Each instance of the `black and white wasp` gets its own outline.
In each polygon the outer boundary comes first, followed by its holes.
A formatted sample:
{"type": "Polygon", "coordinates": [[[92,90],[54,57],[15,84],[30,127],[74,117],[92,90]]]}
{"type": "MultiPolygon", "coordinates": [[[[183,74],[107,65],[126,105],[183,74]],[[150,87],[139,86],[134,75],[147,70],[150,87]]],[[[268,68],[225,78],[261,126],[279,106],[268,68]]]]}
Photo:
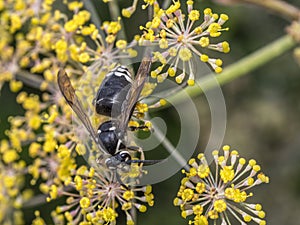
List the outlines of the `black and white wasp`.
{"type": "Polygon", "coordinates": [[[150,72],[151,62],[149,58],[145,57],[142,61],[137,72],[135,79],[133,81],[127,68],[123,66],[119,66],[107,74],[100,87],[94,100],[95,109],[98,114],[110,116],[111,120],[102,123],[98,128],[96,133],[76,94],[74,89],[66,72],[62,69],[59,71],[57,79],[59,88],[65,99],[87,130],[93,140],[97,145],[98,148],[102,153],[111,155],[106,159],[105,163],[107,167],[114,170],[124,165],[129,165],[132,163],[142,163],[146,165],[155,164],[161,160],[138,160],[132,159],[127,149],[126,143],[127,133],[127,127],[134,110],[136,103],[140,96],[142,90],[150,72]]]}

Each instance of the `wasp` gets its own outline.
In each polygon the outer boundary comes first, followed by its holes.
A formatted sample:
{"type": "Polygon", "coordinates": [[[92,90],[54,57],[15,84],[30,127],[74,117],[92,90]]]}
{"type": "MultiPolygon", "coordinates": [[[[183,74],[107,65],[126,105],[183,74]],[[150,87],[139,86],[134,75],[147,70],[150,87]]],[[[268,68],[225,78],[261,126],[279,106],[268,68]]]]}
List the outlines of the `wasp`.
{"type": "Polygon", "coordinates": [[[111,120],[104,122],[98,128],[96,133],[89,118],[85,112],[81,103],[77,95],[65,70],[61,69],[58,73],[57,80],[59,88],[66,101],[78,117],[101,152],[109,156],[105,161],[106,166],[111,169],[115,170],[124,164],[129,165],[133,163],[142,163],[145,165],[153,165],[161,160],[153,160],[131,159],[128,149],[126,145],[127,129],[129,121],[132,116],[135,106],[140,96],[142,90],[150,72],[151,62],[150,58],[146,57],[142,60],[134,80],[132,78],[127,68],[123,66],[119,66],[107,74],[100,87],[94,100],[95,109],[98,114],[110,116],[111,120]]]}

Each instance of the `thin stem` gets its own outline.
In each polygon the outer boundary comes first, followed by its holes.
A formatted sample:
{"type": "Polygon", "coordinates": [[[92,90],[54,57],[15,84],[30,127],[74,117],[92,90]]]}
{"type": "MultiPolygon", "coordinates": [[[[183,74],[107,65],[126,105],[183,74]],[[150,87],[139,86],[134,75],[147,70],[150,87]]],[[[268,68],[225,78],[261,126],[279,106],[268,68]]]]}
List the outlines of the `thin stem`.
{"type": "Polygon", "coordinates": [[[102,23],[100,17],[98,15],[97,11],[95,9],[94,3],[91,1],[83,1],[84,3],[85,8],[90,12],[91,16],[91,20],[95,26],[99,29],[100,33],[102,30],[100,28],[102,23]]]}
{"type": "MultiPolygon", "coordinates": [[[[116,20],[117,21],[119,19],[117,18],[122,18],[120,12],[120,7],[119,9],[118,1],[117,0],[113,0],[108,2],[109,9],[112,20],[116,20]]],[[[122,19],[120,21],[120,22],[122,29],[118,32],[118,36],[119,38],[127,41],[128,40],[125,32],[125,27],[122,19]]],[[[120,60],[122,65],[131,65],[131,61],[126,58],[121,58],[120,60]]]]}
{"type": "MultiPolygon", "coordinates": [[[[29,72],[22,70],[18,70],[16,74],[16,78],[24,83],[30,87],[38,89],[40,89],[41,85],[44,81],[44,79],[40,77],[29,72]]],[[[51,85],[49,85],[46,90],[50,92],[55,92],[56,88],[51,85]]]]}
{"type": "Polygon", "coordinates": [[[165,136],[161,130],[153,123],[152,124],[153,130],[155,130],[155,132],[153,133],[158,139],[162,145],[175,159],[185,170],[189,170],[190,169],[186,162],[187,160],[183,157],[182,156],[173,145],[165,136]]]}
{"type": "MultiPolygon", "coordinates": [[[[221,74],[217,75],[215,73],[211,73],[205,76],[197,81],[194,86],[190,86],[170,97],[169,98],[171,102],[176,103],[184,101],[184,95],[180,95],[183,90],[192,97],[202,94],[204,90],[206,91],[215,87],[219,85],[223,85],[242,76],[247,74],[251,71],[279,56],[290,49],[296,45],[296,43],[289,35],[285,35],[277,40],[247,56],[233,64],[225,68],[221,74]],[[197,83],[201,83],[201,89],[200,87],[197,83]]],[[[165,105],[169,107],[169,104],[165,105]]]]}
{"type": "Polygon", "coordinates": [[[33,197],[29,200],[23,203],[22,207],[25,208],[29,208],[36,207],[42,205],[43,205],[47,202],[46,200],[46,196],[42,194],[38,194],[40,195],[37,195],[33,197]]]}
{"type": "Polygon", "coordinates": [[[299,8],[298,8],[293,5],[292,5],[285,1],[277,0],[242,0],[240,1],[245,2],[257,5],[271,10],[281,15],[289,20],[298,20],[300,17],[300,12],[299,8]]]}
{"type": "MultiPolygon", "coordinates": [[[[110,14],[112,20],[116,20],[117,22],[118,18],[121,18],[120,9],[118,3],[118,1],[114,0],[110,1],[108,3],[110,14]]],[[[121,27],[123,28],[119,31],[118,36],[122,39],[127,40],[126,34],[124,30],[124,29],[124,25],[122,20],[120,20],[121,27]]]]}
{"type": "Polygon", "coordinates": [[[169,6],[171,2],[171,0],[165,0],[163,3],[163,7],[161,8],[166,9],[168,6],[169,8],[169,6]]]}

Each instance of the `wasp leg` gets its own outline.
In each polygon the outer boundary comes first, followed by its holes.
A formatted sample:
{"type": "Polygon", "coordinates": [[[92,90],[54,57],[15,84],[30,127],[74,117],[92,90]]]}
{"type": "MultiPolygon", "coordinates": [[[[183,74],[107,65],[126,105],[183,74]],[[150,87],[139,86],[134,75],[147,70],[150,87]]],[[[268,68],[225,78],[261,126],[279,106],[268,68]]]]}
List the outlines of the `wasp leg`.
{"type": "Polygon", "coordinates": [[[129,190],[129,187],[126,185],[124,183],[121,178],[119,173],[118,172],[116,168],[114,171],[113,169],[113,173],[116,180],[121,186],[127,190],[129,190]]]}
{"type": "Polygon", "coordinates": [[[122,181],[120,176],[119,173],[116,173],[116,176],[117,180],[121,186],[127,190],[129,190],[129,187],[122,182],[124,181],[122,181]]]}
{"type": "Polygon", "coordinates": [[[127,146],[127,149],[130,150],[135,151],[139,153],[140,153],[140,157],[141,155],[140,159],[142,160],[145,160],[145,156],[143,151],[141,147],[137,146],[127,146]]]}
{"type": "Polygon", "coordinates": [[[130,131],[145,130],[153,132],[153,129],[152,128],[145,125],[142,125],[137,127],[133,126],[129,126],[128,129],[130,131]]]}

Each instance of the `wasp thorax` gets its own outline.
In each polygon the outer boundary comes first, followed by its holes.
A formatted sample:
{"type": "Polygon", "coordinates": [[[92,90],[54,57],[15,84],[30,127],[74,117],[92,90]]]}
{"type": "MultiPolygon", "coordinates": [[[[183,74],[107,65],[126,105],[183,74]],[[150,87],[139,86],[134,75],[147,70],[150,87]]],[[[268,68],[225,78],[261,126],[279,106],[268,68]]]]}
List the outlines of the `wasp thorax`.
{"type": "Polygon", "coordinates": [[[114,122],[115,121],[110,120],[100,124],[100,125],[97,132],[99,140],[100,140],[107,151],[112,155],[113,155],[119,150],[124,149],[126,148],[124,144],[123,143],[124,133],[123,133],[119,130],[117,128],[114,122]]]}

